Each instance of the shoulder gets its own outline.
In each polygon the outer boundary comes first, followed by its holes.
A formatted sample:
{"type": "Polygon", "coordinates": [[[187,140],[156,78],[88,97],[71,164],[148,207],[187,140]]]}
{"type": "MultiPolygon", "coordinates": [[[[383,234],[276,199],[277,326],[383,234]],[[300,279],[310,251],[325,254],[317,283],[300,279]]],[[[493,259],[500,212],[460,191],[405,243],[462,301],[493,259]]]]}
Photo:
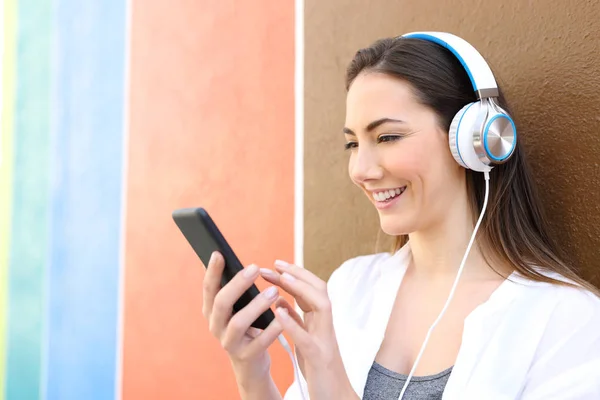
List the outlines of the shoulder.
{"type": "Polygon", "coordinates": [[[387,260],[393,256],[389,253],[383,252],[380,253],[365,255],[354,257],[345,261],[337,268],[333,272],[329,280],[329,282],[335,283],[337,280],[344,279],[360,276],[374,270],[372,267],[376,266],[382,262],[387,260]]]}
{"type": "MultiPolygon", "coordinates": [[[[552,283],[529,282],[524,285],[530,288],[525,290],[526,301],[543,304],[552,308],[552,313],[549,320],[557,320],[572,326],[584,325],[589,322],[596,325],[598,335],[600,336],[600,298],[588,290],[584,288],[552,283]]],[[[550,277],[562,282],[573,283],[558,274],[545,274],[550,277]]]]}
{"type": "Polygon", "coordinates": [[[381,271],[386,263],[393,256],[388,253],[379,253],[375,254],[358,256],[345,261],[332,273],[327,283],[327,289],[329,298],[333,309],[336,315],[351,318],[346,314],[352,310],[356,311],[359,307],[368,309],[373,297],[373,289],[377,284],[382,273],[381,271]]]}
{"type": "Polygon", "coordinates": [[[389,253],[376,253],[378,254],[363,255],[352,258],[345,261],[332,273],[327,283],[329,294],[334,296],[338,290],[351,291],[359,287],[365,287],[379,276],[380,272],[378,267],[393,256],[389,253]]]}
{"type": "Polygon", "coordinates": [[[527,376],[527,381],[523,394],[523,399],[562,398],[597,398],[600,392],[600,298],[586,289],[546,283],[535,283],[528,288],[520,303],[521,307],[528,308],[527,318],[521,321],[526,329],[521,336],[538,339],[528,343],[537,343],[533,347],[534,355],[527,376]],[[575,396],[573,392],[574,386],[582,396],[575,396]],[[539,330],[539,336],[534,333],[539,330]]]}
{"type": "Polygon", "coordinates": [[[586,289],[554,284],[550,284],[545,297],[555,299],[554,308],[552,319],[556,321],[558,326],[562,325],[568,330],[576,329],[587,330],[598,338],[600,338],[600,298],[586,289]]]}
{"type": "MultiPolygon", "coordinates": [[[[552,283],[526,282],[520,290],[520,295],[512,308],[521,315],[521,320],[525,326],[541,328],[539,341],[538,354],[554,354],[560,359],[576,359],[578,354],[585,359],[594,358],[600,361],[600,298],[593,293],[586,289],[552,283]]],[[[565,282],[569,282],[557,275],[551,277],[565,282]]]]}

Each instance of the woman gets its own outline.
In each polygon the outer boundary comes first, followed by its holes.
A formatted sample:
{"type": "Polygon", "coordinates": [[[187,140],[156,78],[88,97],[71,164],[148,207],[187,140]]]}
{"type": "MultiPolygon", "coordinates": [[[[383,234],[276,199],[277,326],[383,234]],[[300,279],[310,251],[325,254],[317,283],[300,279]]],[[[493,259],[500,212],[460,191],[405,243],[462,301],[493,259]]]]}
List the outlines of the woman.
{"type": "MultiPolygon", "coordinates": [[[[394,252],[357,257],[342,264],[326,283],[307,270],[278,261],[274,270],[251,266],[220,290],[223,258],[215,252],[204,279],[204,315],[209,319],[211,331],[229,354],[242,399],[281,399],[271,378],[267,348],[284,330],[294,341],[302,374],[285,393],[285,399],[302,399],[302,391],[313,399],[398,399],[402,391],[403,399],[600,399],[600,303],[598,290],[576,274],[551,238],[521,145],[517,142],[493,168],[466,168],[459,150],[449,148],[449,132],[455,132],[468,105],[487,94],[475,86],[476,75],[465,60],[436,41],[415,35],[381,40],[358,52],[348,68],[345,133],[351,179],[377,207],[383,232],[396,237],[394,252]],[[232,305],[259,275],[274,284],[244,309],[232,316],[232,305]],[[263,332],[248,329],[256,317],[274,304],[277,319],[263,332]],[[278,294],[280,289],[292,295],[303,312],[303,318],[278,294]],[[443,307],[445,311],[423,347],[426,336],[443,307]],[[472,237],[477,239],[464,257],[472,237]],[[489,179],[489,198],[485,191],[489,179]]],[[[509,109],[499,90],[493,108],[501,113],[509,109]]]]}

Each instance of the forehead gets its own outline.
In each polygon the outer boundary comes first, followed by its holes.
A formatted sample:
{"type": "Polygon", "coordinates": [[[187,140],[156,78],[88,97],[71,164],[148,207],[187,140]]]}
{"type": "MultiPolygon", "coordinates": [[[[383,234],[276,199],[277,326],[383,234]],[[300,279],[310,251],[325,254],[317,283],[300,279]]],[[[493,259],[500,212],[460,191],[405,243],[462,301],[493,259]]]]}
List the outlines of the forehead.
{"type": "Polygon", "coordinates": [[[382,73],[368,72],[363,72],[356,77],[348,91],[346,101],[346,126],[357,128],[373,120],[386,117],[406,120],[423,110],[423,106],[417,102],[412,88],[409,83],[382,73]]]}

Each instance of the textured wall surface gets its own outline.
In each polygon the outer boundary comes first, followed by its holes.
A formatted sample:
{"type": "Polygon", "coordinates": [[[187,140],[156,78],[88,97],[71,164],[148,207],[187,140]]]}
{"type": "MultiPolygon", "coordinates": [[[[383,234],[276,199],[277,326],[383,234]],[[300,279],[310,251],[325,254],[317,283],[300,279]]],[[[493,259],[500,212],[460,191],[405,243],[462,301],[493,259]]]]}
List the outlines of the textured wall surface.
{"type": "MultiPolygon", "coordinates": [[[[0,248],[0,400],[185,399],[239,399],[230,362],[202,315],[202,279],[205,270],[170,216],[174,208],[205,206],[243,263],[271,267],[275,259],[294,260],[294,2],[201,0],[155,1],[0,0],[0,248]]],[[[283,392],[293,379],[293,367],[282,345],[271,346],[273,379],[283,392]]],[[[268,283],[259,278],[257,285],[263,290],[268,283]]]]}
{"type": "Polygon", "coordinates": [[[489,62],[513,109],[520,133],[554,231],[561,238],[573,264],[585,270],[585,275],[600,285],[600,162],[598,158],[600,147],[600,4],[597,0],[557,2],[510,0],[499,2],[472,0],[448,0],[443,2],[391,1],[366,2],[357,0],[306,1],[305,24],[306,37],[305,102],[305,265],[325,278],[345,259],[358,254],[373,252],[378,230],[378,220],[376,212],[362,193],[352,185],[347,175],[347,155],[342,151],[345,104],[344,70],[356,51],[377,39],[417,30],[449,31],[463,37],[474,45],[489,62]]]}
{"type": "MultiPolygon", "coordinates": [[[[131,54],[131,118],[127,209],[123,383],[123,399],[239,399],[230,363],[225,352],[209,331],[207,322],[202,316],[202,280],[204,268],[171,219],[171,211],[181,207],[205,206],[244,265],[255,263],[263,267],[272,267],[275,259],[293,260],[294,97],[293,93],[294,39],[294,3],[283,6],[268,1],[252,2],[241,1],[223,2],[214,0],[165,2],[137,1],[133,3],[131,54]]],[[[282,347],[275,345],[271,348],[273,376],[282,391],[291,384],[292,367],[282,347]]],[[[258,288],[267,286],[261,281],[258,288]]]]}
{"type": "Polygon", "coordinates": [[[4,310],[0,333],[3,354],[0,370],[4,384],[0,391],[0,399],[75,399],[112,398],[115,394],[119,310],[120,244],[122,172],[125,5],[121,2],[81,2],[70,0],[49,1],[20,0],[3,2],[5,19],[1,25],[7,57],[2,60],[4,73],[2,121],[2,160],[0,164],[0,243],[0,276],[4,310]]]}

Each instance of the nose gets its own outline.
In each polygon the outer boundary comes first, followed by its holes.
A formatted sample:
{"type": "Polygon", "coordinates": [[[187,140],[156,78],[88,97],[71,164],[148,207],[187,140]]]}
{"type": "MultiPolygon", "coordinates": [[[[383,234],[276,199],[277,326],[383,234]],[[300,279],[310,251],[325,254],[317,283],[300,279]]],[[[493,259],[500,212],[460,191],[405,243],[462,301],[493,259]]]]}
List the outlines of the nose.
{"type": "Polygon", "coordinates": [[[375,149],[371,149],[367,144],[366,146],[359,147],[353,155],[350,160],[349,170],[351,178],[356,182],[361,183],[371,180],[378,180],[383,178],[383,169],[380,164],[379,158],[375,149]]]}

